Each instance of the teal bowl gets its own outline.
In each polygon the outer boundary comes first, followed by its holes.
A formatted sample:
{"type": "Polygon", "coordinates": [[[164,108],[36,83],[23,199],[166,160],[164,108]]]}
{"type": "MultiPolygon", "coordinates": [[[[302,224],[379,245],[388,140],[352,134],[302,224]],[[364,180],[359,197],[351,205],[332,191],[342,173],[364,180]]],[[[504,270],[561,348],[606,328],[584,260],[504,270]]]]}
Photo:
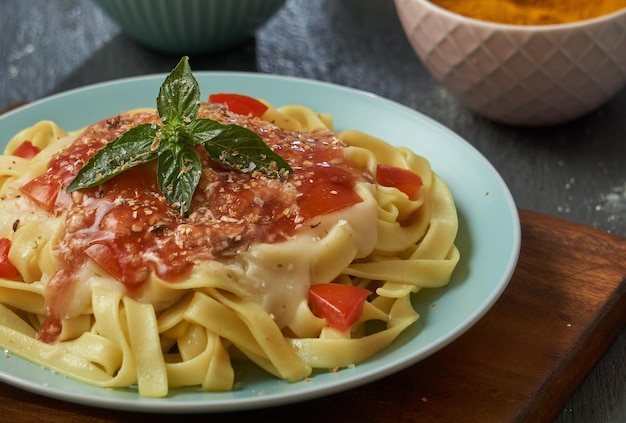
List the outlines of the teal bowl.
{"type": "Polygon", "coordinates": [[[243,42],[253,36],[254,32],[268,20],[283,6],[286,0],[94,0],[121,28],[131,38],[147,47],[161,52],[175,54],[195,54],[208,53],[227,49],[243,42]]]}

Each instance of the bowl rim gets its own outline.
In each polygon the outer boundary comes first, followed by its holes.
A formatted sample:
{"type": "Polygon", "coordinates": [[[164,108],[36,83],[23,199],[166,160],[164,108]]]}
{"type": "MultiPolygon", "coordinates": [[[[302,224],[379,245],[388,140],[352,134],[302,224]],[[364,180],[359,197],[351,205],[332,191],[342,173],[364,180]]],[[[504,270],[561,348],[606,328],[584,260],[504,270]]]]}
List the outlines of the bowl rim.
{"type": "Polygon", "coordinates": [[[510,24],[484,20],[460,14],[435,4],[429,0],[394,0],[396,4],[413,2],[414,3],[419,3],[432,10],[456,20],[469,23],[480,26],[480,25],[494,29],[523,32],[529,32],[563,30],[572,30],[602,24],[622,17],[626,18],[626,6],[613,12],[592,18],[565,23],[538,25],[510,24]]]}

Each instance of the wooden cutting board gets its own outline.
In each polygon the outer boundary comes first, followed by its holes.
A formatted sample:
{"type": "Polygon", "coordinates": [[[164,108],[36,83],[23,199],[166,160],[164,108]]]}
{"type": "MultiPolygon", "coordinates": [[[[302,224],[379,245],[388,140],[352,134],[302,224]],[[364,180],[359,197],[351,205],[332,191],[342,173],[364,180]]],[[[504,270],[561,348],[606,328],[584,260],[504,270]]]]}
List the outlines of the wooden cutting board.
{"type": "MultiPolygon", "coordinates": [[[[509,285],[497,303],[478,323],[456,341],[429,358],[403,371],[371,384],[328,397],[280,407],[231,413],[185,417],[186,421],[242,422],[246,421],[401,422],[548,422],[554,418],[565,402],[626,322],[626,240],[597,230],[527,211],[521,211],[522,231],[522,248],[518,266],[509,285]]],[[[137,422],[178,421],[180,416],[129,413],[96,409],[41,397],[0,383],[0,406],[7,421],[20,422],[43,421],[62,422],[117,421],[132,419],[137,422]]]]}

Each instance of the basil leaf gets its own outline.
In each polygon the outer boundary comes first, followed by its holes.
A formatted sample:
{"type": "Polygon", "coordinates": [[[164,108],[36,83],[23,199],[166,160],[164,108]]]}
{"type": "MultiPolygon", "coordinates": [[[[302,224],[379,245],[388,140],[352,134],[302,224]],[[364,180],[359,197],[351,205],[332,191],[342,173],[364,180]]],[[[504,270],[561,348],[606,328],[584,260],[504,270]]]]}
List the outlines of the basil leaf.
{"type": "Polygon", "coordinates": [[[191,148],[203,145],[213,160],[242,172],[259,172],[275,177],[292,170],[285,160],[271,150],[255,132],[236,125],[225,125],[209,119],[197,119],[200,94],[199,86],[189,67],[188,57],[184,56],[162,84],[156,100],[158,113],[163,125],[143,124],[131,129],[96,153],[80,171],[68,187],[67,192],[99,185],[120,173],[139,164],[158,159],[157,168],[157,182],[164,197],[185,215],[189,213],[190,204],[202,172],[202,164],[197,152],[191,148]]]}
{"type": "Polygon", "coordinates": [[[97,152],[78,173],[67,189],[68,193],[79,189],[88,188],[100,185],[118,174],[140,164],[149,162],[157,158],[157,152],[151,148],[159,127],[153,124],[143,124],[132,128],[97,152]]]}
{"type": "Polygon", "coordinates": [[[176,125],[187,124],[196,118],[199,107],[200,91],[198,83],[193,75],[188,62],[188,57],[184,56],[161,85],[157,99],[157,109],[162,122],[167,124],[170,123],[176,125]]]}
{"type": "Polygon", "coordinates": [[[158,159],[157,170],[157,179],[158,185],[166,200],[187,217],[189,211],[191,201],[196,188],[200,180],[202,169],[201,161],[198,155],[195,151],[188,148],[184,148],[179,151],[173,149],[169,149],[161,152],[158,159]]]}
{"type": "Polygon", "coordinates": [[[259,135],[249,129],[232,124],[224,125],[209,119],[196,119],[190,126],[196,144],[203,144],[213,160],[226,165],[236,170],[246,173],[258,171],[270,176],[278,176],[281,171],[293,171],[284,159],[270,149],[263,141],[259,135]]]}
{"type": "Polygon", "coordinates": [[[188,128],[192,135],[192,143],[197,146],[202,145],[218,137],[227,130],[227,126],[211,119],[204,118],[202,119],[196,119],[190,123],[188,128]]]}

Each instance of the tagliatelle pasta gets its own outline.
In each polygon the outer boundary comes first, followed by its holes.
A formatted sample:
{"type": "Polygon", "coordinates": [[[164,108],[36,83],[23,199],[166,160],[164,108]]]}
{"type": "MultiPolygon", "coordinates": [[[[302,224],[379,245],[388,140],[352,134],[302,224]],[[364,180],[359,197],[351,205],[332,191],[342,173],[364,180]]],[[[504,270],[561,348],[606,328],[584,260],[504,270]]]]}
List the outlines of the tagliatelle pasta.
{"type": "MultiPolygon", "coordinates": [[[[222,107],[201,105],[201,115],[226,123],[235,123],[255,131],[293,166],[295,173],[284,181],[254,175],[240,176],[211,164],[204,173],[188,218],[174,216],[145,182],[133,189],[133,178],[144,177],[140,170],[130,176],[119,175],[114,185],[66,194],[61,183],[53,199],[43,200],[41,190],[50,189],[55,179],[42,177],[57,168],[75,172],[82,163],[70,163],[68,152],[99,137],[109,141],[140,122],[158,124],[158,115],[148,109],[127,112],[76,132],[66,132],[53,122],[41,121],[13,136],[0,159],[0,238],[11,241],[8,259],[18,276],[0,278],[0,347],[33,362],[89,384],[108,388],[136,386],[141,397],[163,397],[176,387],[198,385],[207,391],[228,391],[237,383],[236,361],[250,360],[273,376],[293,382],[308,378],[314,369],[336,369],[360,363],[383,349],[418,318],[410,299],[423,288],[446,286],[460,257],[456,247],[457,215],[453,199],[445,183],[432,170],[426,158],[355,130],[333,132],[332,118],[300,105],[268,108],[261,118],[238,115],[222,107]],[[311,311],[309,287],[323,282],[363,287],[372,291],[357,322],[348,330],[339,330],[311,311]],[[347,204],[315,214],[317,204],[305,205],[307,194],[314,197],[318,175],[328,178],[354,178],[349,191],[347,204]],[[409,170],[422,180],[415,199],[397,187],[378,183],[380,165],[409,170]],[[26,140],[41,150],[29,160],[11,154],[26,140]],[[339,173],[329,176],[323,172],[337,168],[339,173]],[[107,253],[116,252],[113,263],[107,253]]],[[[331,189],[330,195],[344,195],[331,189]]]]}

